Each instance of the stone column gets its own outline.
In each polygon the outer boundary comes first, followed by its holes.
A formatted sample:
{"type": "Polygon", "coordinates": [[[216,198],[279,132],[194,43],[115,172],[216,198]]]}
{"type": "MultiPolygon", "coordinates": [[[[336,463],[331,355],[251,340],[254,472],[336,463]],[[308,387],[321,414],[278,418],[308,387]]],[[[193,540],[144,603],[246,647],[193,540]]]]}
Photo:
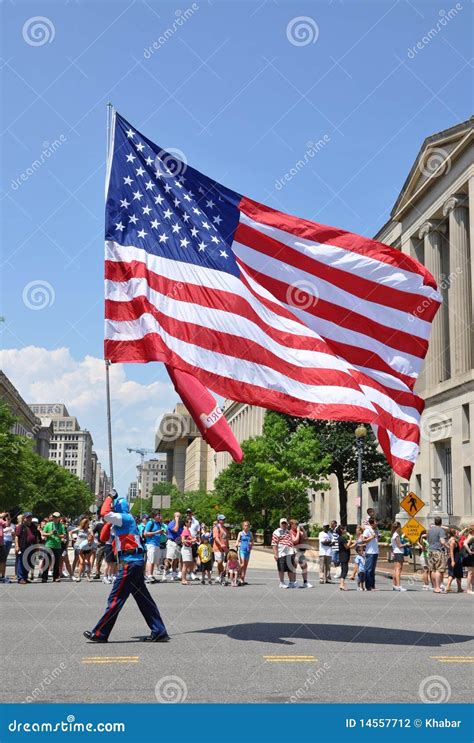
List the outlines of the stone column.
{"type": "Polygon", "coordinates": [[[463,194],[457,194],[447,199],[443,209],[444,216],[449,215],[450,276],[449,283],[449,318],[450,340],[451,375],[456,376],[471,370],[472,338],[472,321],[471,288],[469,251],[469,212],[467,207],[468,201],[467,196],[463,194]]]}
{"type": "MultiPolygon", "coordinates": [[[[445,307],[443,302],[433,321],[430,339],[430,344],[425,366],[426,374],[426,387],[430,388],[437,385],[448,378],[448,371],[445,362],[448,344],[447,331],[445,319],[445,307]]],[[[419,230],[419,238],[424,240],[424,259],[426,267],[434,277],[438,285],[439,291],[442,292],[443,269],[443,235],[446,226],[438,220],[431,220],[424,223],[419,230]]]]}

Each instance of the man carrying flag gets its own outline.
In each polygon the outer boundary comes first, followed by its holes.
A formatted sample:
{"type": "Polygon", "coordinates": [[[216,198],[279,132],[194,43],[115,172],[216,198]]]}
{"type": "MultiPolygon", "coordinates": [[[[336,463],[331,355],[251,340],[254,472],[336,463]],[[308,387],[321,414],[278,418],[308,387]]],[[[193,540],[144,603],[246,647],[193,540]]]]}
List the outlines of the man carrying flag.
{"type": "MultiPolygon", "coordinates": [[[[419,419],[425,403],[412,391],[427,351],[430,327],[441,300],[433,276],[413,258],[378,242],[340,230],[281,213],[230,190],[162,150],[113,111],[107,178],[106,228],[106,323],[105,358],[113,362],[166,362],[176,387],[191,388],[191,414],[209,442],[213,426],[224,420],[209,400],[206,387],[228,398],[303,417],[371,422],[389,464],[400,477],[409,478],[418,453],[419,419]]],[[[225,421],[217,438],[221,447],[239,456],[238,445],[225,421]]]]}
{"type": "Polygon", "coordinates": [[[129,505],[126,499],[119,497],[114,490],[105,500],[100,513],[105,522],[101,535],[101,541],[106,542],[112,533],[113,539],[113,548],[119,562],[119,570],[115,578],[104,614],[91,631],[86,631],[82,634],[91,642],[106,643],[120,612],[131,594],[151,631],[150,635],[143,638],[146,642],[169,642],[169,637],[157,606],[145,584],[144,569],[144,555],[140,537],[135,520],[129,512],[129,505]]]}

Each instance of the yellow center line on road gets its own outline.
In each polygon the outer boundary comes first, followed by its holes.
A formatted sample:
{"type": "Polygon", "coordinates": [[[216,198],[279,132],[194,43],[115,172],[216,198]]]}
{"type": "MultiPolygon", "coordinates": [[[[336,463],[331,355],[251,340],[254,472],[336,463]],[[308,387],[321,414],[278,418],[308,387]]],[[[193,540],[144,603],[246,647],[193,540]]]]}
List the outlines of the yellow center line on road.
{"type": "Polygon", "coordinates": [[[435,659],[443,663],[474,663],[474,656],[430,656],[431,659],[435,659]]]}
{"type": "Polygon", "coordinates": [[[90,655],[83,658],[81,662],[86,665],[90,665],[93,663],[139,663],[140,659],[138,655],[119,655],[115,656],[97,655],[90,655]]]}
{"type": "Polygon", "coordinates": [[[265,661],[265,663],[315,663],[318,659],[313,656],[315,655],[264,655],[263,658],[265,661]]]}

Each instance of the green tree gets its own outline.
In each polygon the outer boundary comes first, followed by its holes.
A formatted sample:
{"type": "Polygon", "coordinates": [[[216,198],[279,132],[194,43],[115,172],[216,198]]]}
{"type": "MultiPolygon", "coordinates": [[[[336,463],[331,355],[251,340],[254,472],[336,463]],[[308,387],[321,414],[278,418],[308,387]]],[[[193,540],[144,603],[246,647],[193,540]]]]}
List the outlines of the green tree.
{"type": "Polygon", "coordinates": [[[47,516],[52,511],[57,510],[66,515],[74,517],[86,511],[93,503],[94,497],[87,485],[71,473],[52,462],[41,458],[33,450],[33,442],[30,438],[13,434],[11,430],[16,420],[5,403],[0,402],[0,508],[8,510],[29,510],[39,517],[47,516]]]}
{"type": "Polygon", "coordinates": [[[12,430],[16,420],[5,403],[0,401],[0,508],[5,511],[17,506],[23,496],[27,494],[32,475],[32,463],[30,455],[32,448],[31,441],[26,437],[15,435],[12,430]]]}
{"type": "Polygon", "coordinates": [[[75,517],[88,512],[91,505],[95,502],[95,498],[88,486],[73,474],[53,462],[43,459],[33,452],[30,452],[31,462],[31,479],[27,492],[22,495],[20,501],[21,510],[29,510],[39,517],[47,517],[53,510],[58,510],[61,514],[71,517],[75,517]]]}
{"type": "Polygon", "coordinates": [[[314,431],[303,423],[295,426],[293,420],[274,412],[266,412],[262,436],[243,442],[244,459],[240,464],[233,462],[218,477],[215,484],[215,493],[228,509],[230,505],[244,518],[251,519],[254,528],[265,524],[266,516],[274,524],[282,514],[306,521],[309,515],[307,488],[327,489],[328,485],[325,481],[330,458],[321,454],[319,443],[314,431]]]}
{"type": "MultiPolygon", "coordinates": [[[[347,525],[347,494],[349,486],[358,481],[358,461],[355,431],[358,424],[351,422],[303,419],[304,426],[312,430],[318,441],[320,454],[329,458],[328,474],[335,474],[338,485],[339,507],[339,515],[341,524],[347,525]]],[[[364,443],[362,477],[363,482],[371,482],[380,478],[386,478],[390,476],[391,470],[383,454],[379,451],[376,438],[369,427],[364,443]]],[[[298,430],[302,424],[302,419],[284,415],[291,429],[298,430]]]]}

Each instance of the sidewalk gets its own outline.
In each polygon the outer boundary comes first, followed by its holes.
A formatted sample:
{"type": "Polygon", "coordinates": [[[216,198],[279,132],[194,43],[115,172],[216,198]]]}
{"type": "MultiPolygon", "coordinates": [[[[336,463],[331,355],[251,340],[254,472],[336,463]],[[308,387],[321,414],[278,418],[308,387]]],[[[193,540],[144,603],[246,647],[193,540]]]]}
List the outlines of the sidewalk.
{"type": "MultiPolygon", "coordinates": [[[[256,545],[253,549],[250,564],[250,568],[271,570],[275,568],[275,563],[271,547],[264,547],[261,545],[256,545]]],[[[319,553],[315,550],[306,550],[306,557],[309,564],[309,574],[317,574],[319,571],[319,553]]],[[[376,572],[377,575],[391,578],[393,573],[393,563],[383,560],[379,560],[376,572]]],[[[407,579],[420,579],[422,573],[414,572],[412,563],[404,562],[402,573],[402,578],[407,579]]],[[[351,560],[349,571],[351,570],[352,562],[351,560]]],[[[420,570],[418,563],[416,571],[420,570]]]]}

